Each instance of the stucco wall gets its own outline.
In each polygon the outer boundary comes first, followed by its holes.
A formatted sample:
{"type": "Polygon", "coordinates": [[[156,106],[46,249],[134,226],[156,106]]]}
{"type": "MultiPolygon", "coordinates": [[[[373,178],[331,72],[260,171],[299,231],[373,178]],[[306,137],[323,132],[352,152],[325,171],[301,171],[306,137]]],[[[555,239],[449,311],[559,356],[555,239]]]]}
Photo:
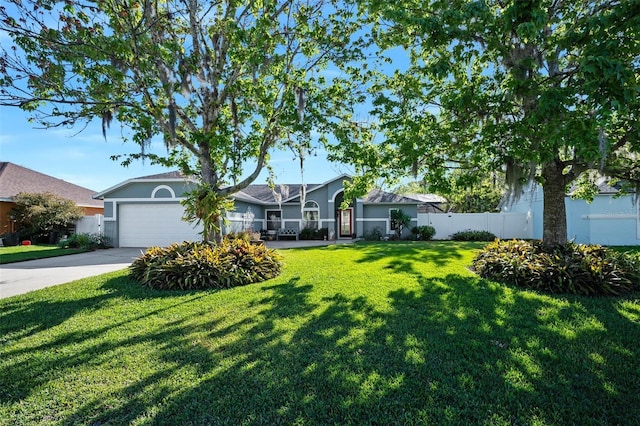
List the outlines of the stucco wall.
{"type": "MultiPolygon", "coordinates": [[[[583,200],[573,200],[568,197],[564,198],[567,211],[567,238],[583,244],[622,245],[640,245],[640,213],[638,205],[632,203],[633,197],[629,195],[616,198],[609,194],[601,194],[596,196],[591,204],[583,200]]],[[[542,188],[537,187],[526,191],[517,203],[510,206],[506,206],[505,211],[518,212],[531,212],[533,219],[533,239],[541,239],[543,235],[543,206],[544,200],[542,188]]]]}
{"type": "Polygon", "coordinates": [[[109,199],[136,199],[153,198],[167,198],[171,198],[171,190],[177,199],[183,197],[184,193],[192,189],[194,184],[183,181],[142,181],[140,182],[132,182],[114,190],[107,194],[109,199]]]}
{"type": "Polygon", "coordinates": [[[381,227],[384,234],[392,232],[390,225],[390,211],[394,209],[401,209],[403,212],[411,217],[411,221],[405,228],[403,232],[403,237],[411,236],[411,229],[417,225],[417,205],[397,204],[367,204],[363,206],[362,220],[363,226],[362,232],[359,236],[369,231],[377,226],[381,227]]]}

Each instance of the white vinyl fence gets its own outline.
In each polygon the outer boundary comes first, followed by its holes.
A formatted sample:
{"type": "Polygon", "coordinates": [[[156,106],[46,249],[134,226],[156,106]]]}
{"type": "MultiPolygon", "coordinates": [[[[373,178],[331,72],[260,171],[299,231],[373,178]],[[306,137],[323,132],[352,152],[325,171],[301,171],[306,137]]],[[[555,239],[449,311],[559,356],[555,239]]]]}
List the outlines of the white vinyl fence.
{"type": "Polygon", "coordinates": [[[492,233],[497,237],[501,239],[529,239],[533,238],[533,226],[532,215],[525,213],[419,213],[417,218],[418,226],[428,225],[435,228],[436,232],[433,239],[449,239],[451,235],[457,232],[469,230],[478,231],[488,231],[492,233]]]}
{"type": "Polygon", "coordinates": [[[88,234],[99,234],[103,231],[102,227],[103,219],[103,215],[99,214],[89,216],[85,216],[79,220],[76,224],[76,233],[81,234],[81,233],[88,234]]]}

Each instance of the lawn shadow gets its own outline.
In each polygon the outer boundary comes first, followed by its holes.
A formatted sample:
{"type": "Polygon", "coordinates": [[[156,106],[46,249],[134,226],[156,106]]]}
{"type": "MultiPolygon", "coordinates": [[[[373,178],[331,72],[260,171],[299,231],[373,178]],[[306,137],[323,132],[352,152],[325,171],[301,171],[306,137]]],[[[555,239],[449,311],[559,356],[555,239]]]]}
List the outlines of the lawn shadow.
{"type": "MultiPolygon", "coordinates": [[[[109,396],[107,404],[100,398],[89,398],[74,413],[60,420],[62,424],[374,424],[629,424],[640,416],[640,381],[638,308],[624,300],[549,296],[515,290],[474,276],[452,275],[421,278],[416,285],[369,294],[347,294],[339,289],[319,295],[314,286],[296,276],[254,285],[255,294],[250,301],[220,317],[211,306],[213,299],[224,292],[174,295],[162,303],[165,293],[130,287],[130,283],[109,280],[103,285],[118,302],[149,296],[150,304],[144,311],[130,314],[109,327],[136,327],[137,322],[164,320],[155,330],[83,350],[73,354],[58,353],[36,364],[18,364],[18,370],[0,370],[0,377],[20,378],[21,388],[9,388],[7,402],[20,400],[55,375],[70,374],[76,365],[95,361],[96,354],[122,354],[139,343],[151,348],[147,356],[164,366],[146,374],[118,364],[113,368],[123,375],[122,385],[109,396]],[[190,315],[171,322],[171,314],[190,307],[190,315]],[[125,380],[125,374],[132,374],[135,379],[125,380]]],[[[75,335],[62,337],[48,348],[53,353],[72,338],[76,343],[110,332],[106,326],[75,335]]],[[[234,304],[234,292],[248,289],[230,291],[225,303],[234,304]]]]}
{"type": "Polygon", "coordinates": [[[424,242],[412,242],[401,241],[397,242],[385,242],[363,243],[353,246],[362,255],[356,263],[369,263],[379,261],[387,262],[385,268],[389,269],[395,272],[416,273],[415,263],[431,263],[437,266],[444,266],[454,261],[458,261],[462,258],[464,253],[468,251],[470,247],[474,247],[481,248],[482,244],[464,243],[458,243],[449,241],[443,242],[430,241],[424,242]]]}
{"type": "MultiPolygon", "coordinates": [[[[450,275],[443,278],[423,279],[420,291],[394,290],[388,294],[393,309],[381,312],[365,295],[350,298],[339,292],[324,299],[320,310],[308,301],[309,289],[302,283],[270,287],[269,308],[259,313],[264,319],[247,328],[241,339],[223,348],[229,358],[242,360],[209,377],[165,406],[160,418],[167,422],[279,424],[309,423],[375,424],[440,423],[458,424],[501,423],[625,423],[640,417],[637,347],[633,343],[640,335],[637,324],[631,326],[623,318],[604,325],[604,329],[582,323],[584,319],[598,323],[600,304],[581,299],[563,299],[519,293],[474,277],[450,275]],[[627,327],[634,336],[608,340],[606,327],[627,327]],[[302,315],[305,321],[291,334],[277,325],[302,315]],[[621,365],[628,365],[635,375],[615,373],[621,365]],[[553,326],[558,322],[566,323],[570,336],[553,326]]],[[[211,359],[206,369],[214,368],[218,361],[211,359]]]]}
{"type": "Polygon", "coordinates": [[[124,344],[131,344],[148,339],[146,335],[115,344],[100,342],[85,349],[69,352],[66,348],[80,346],[89,340],[98,340],[111,331],[129,323],[160,315],[164,310],[173,309],[180,304],[190,303],[204,296],[195,292],[180,293],[187,298],[179,303],[139,312],[132,312],[99,325],[82,322],[62,333],[55,334],[56,338],[40,340],[32,343],[30,337],[57,327],[72,320],[77,316],[88,316],[110,304],[124,302],[128,299],[176,298],[176,291],[171,294],[145,289],[125,275],[107,279],[97,288],[106,291],[96,296],[84,297],[82,289],[70,290],[63,295],[57,290],[54,294],[59,297],[50,297],[51,292],[44,290],[13,298],[0,302],[3,306],[0,316],[0,347],[3,359],[20,359],[10,363],[0,363],[0,389],[5,389],[0,394],[0,402],[5,403],[25,398],[33,390],[58,377],[64,377],[65,368],[92,362],[97,355],[107,353],[124,344]],[[48,355],[43,359],[34,360],[29,358],[29,353],[42,353],[48,355]],[[19,340],[25,343],[15,348],[7,349],[9,345],[19,340]]]}

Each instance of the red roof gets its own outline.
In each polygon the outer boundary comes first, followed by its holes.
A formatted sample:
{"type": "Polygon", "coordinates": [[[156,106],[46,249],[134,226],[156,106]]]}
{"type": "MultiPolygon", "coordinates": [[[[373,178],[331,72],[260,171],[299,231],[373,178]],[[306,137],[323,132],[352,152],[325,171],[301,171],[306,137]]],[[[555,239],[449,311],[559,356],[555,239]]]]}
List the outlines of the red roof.
{"type": "Polygon", "coordinates": [[[97,192],[39,172],[8,162],[0,162],[0,201],[11,201],[14,196],[21,192],[30,193],[42,193],[47,192],[52,193],[75,202],[78,206],[103,208],[103,201],[91,198],[97,192]]]}

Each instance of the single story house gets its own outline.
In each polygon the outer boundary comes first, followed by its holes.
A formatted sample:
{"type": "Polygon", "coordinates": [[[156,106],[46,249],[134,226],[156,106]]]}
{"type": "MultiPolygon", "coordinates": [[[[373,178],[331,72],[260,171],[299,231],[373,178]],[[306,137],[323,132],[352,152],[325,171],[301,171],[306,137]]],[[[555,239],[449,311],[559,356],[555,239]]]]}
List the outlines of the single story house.
{"type": "Polygon", "coordinates": [[[104,212],[102,200],[93,198],[95,191],[65,181],[9,162],[0,162],[0,235],[15,232],[15,222],[11,217],[11,211],[15,206],[13,199],[19,193],[43,193],[48,192],[73,201],[84,210],[86,216],[100,215],[104,212]]]}
{"type": "MultiPolygon", "coordinates": [[[[373,189],[365,198],[355,200],[345,209],[340,208],[344,198],[343,182],[350,179],[348,175],[341,175],[323,183],[303,185],[299,184],[277,185],[274,190],[263,184],[251,185],[234,195],[235,210],[227,213],[227,224],[223,229],[224,233],[251,229],[276,238],[282,233],[297,238],[301,230],[326,228],[329,238],[351,238],[362,236],[376,228],[383,234],[392,233],[394,228],[390,215],[394,209],[401,209],[413,219],[406,232],[417,224],[418,209],[425,204],[424,200],[373,189]]],[[[115,247],[132,247],[165,246],[179,241],[200,239],[200,228],[182,220],[183,208],[180,202],[196,182],[183,176],[178,171],[130,179],[93,196],[104,201],[104,232],[115,247]]],[[[432,202],[437,205],[445,200],[431,197],[432,202]]]]}
{"type": "MultiPolygon", "coordinates": [[[[565,198],[565,202],[567,217],[567,238],[581,244],[592,244],[630,246],[640,245],[640,204],[634,195],[617,196],[618,188],[609,186],[603,179],[598,186],[598,193],[590,204],[584,200],[570,198],[569,193],[565,198]]],[[[533,219],[533,239],[541,239],[543,235],[543,210],[544,196],[542,187],[534,185],[526,189],[518,201],[511,206],[506,206],[504,211],[526,213],[533,219]]]]}

